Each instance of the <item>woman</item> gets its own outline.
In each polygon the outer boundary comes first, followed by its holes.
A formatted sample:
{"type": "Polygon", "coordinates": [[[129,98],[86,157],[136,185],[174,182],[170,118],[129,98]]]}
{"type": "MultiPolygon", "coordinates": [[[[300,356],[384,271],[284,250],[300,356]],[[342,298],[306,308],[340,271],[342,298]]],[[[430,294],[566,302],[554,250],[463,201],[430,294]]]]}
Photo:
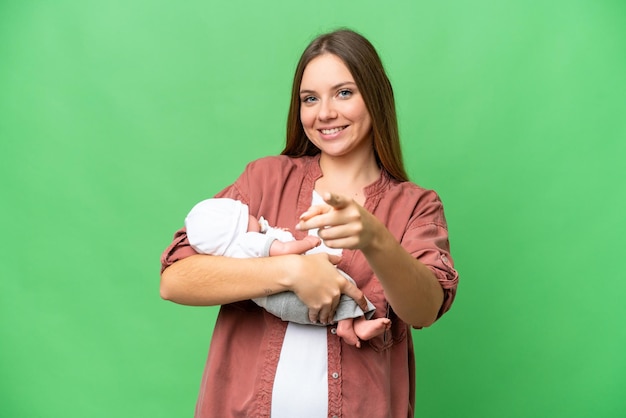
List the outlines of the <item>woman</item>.
{"type": "Polygon", "coordinates": [[[458,278],[451,261],[443,208],[437,194],[409,182],[402,164],[392,89],[376,51],[366,39],[353,31],[342,30],[319,36],[305,50],[296,69],[288,119],[286,147],[280,156],[263,158],[249,164],[235,183],[216,195],[244,201],[254,216],[263,215],[272,225],[296,226],[296,239],[317,231],[327,247],[344,250],[337,267],[353,277],[358,288],[343,279],[326,254],[280,256],[245,260],[195,254],[181,229],[162,257],[161,295],[165,299],[188,305],[222,305],[216,323],[196,409],[196,417],[357,417],[412,417],[415,399],[414,356],[410,329],[428,326],[452,306],[458,278]],[[391,329],[356,348],[341,342],[334,326],[319,327],[285,323],[253,304],[249,299],[291,290],[308,306],[310,320],[328,324],[342,293],[348,295],[365,308],[364,293],[376,307],[375,317],[391,318],[391,329]]]}

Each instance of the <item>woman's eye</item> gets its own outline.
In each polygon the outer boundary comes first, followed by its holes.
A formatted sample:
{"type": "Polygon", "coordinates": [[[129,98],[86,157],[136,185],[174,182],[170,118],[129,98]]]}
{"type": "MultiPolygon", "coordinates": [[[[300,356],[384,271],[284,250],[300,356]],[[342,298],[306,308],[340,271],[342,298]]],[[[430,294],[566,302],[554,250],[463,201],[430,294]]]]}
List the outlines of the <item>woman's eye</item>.
{"type": "Polygon", "coordinates": [[[313,103],[316,99],[315,97],[311,96],[306,96],[301,99],[302,103],[308,104],[313,103]]]}
{"type": "Polygon", "coordinates": [[[338,96],[341,98],[347,98],[351,97],[352,93],[352,91],[347,89],[343,89],[345,90],[341,90],[338,92],[338,96]]]}

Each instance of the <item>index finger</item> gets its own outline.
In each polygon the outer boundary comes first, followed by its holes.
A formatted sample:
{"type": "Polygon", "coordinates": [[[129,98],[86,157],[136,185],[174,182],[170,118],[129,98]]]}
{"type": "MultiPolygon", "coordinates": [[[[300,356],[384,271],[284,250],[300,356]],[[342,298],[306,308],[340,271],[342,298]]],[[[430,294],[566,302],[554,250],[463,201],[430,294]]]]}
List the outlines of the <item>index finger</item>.
{"type": "Polygon", "coordinates": [[[346,280],[346,285],[341,293],[343,293],[353,299],[359,306],[363,311],[363,312],[367,312],[369,308],[367,301],[363,293],[357,286],[346,280]]]}
{"type": "Polygon", "coordinates": [[[323,214],[327,212],[328,212],[329,208],[327,206],[321,205],[315,205],[310,207],[298,217],[302,221],[306,221],[317,215],[323,214]]]}

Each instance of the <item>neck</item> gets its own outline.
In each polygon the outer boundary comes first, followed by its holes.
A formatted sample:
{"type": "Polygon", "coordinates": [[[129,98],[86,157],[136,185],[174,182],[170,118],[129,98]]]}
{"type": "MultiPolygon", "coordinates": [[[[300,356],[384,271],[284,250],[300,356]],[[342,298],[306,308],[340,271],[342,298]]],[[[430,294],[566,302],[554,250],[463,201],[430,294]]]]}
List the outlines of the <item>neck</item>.
{"type": "Polygon", "coordinates": [[[316,189],[320,192],[332,192],[355,198],[362,203],[364,197],[363,192],[363,188],[375,182],[380,176],[381,171],[376,162],[373,152],[370,155],[359,158],[354,158],[334,157],[322,154],[320,158],[320,166],[323,176],[316,182],[316,189]]]}

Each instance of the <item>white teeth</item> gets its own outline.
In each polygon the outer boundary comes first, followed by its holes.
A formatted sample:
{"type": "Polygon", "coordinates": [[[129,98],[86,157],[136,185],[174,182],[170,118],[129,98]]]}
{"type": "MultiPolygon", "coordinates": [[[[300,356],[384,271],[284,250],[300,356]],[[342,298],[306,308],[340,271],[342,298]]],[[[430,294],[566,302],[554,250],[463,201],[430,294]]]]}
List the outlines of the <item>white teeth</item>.
{"type": "Polygon", "coordinates": [[[319,130],[324,134],[327,135],[334,134],[344,129],[342,128],[344,127],[340,127],[340,128],[327,129],[323,129],[319,130]]]}

